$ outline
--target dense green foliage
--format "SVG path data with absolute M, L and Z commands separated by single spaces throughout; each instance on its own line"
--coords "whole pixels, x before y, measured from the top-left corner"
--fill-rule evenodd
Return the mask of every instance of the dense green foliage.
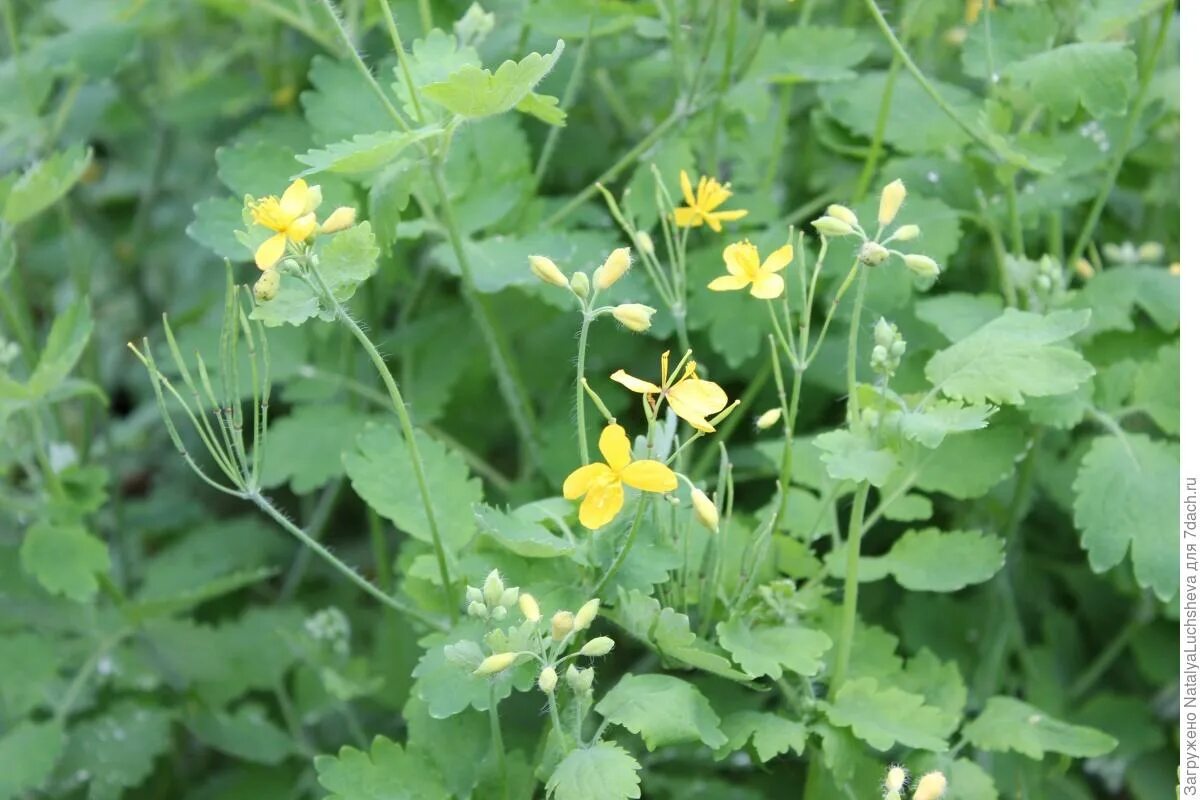
M 1162 0 L 854 0 L 507 0 L 479 5 L 445 0 L 0 0 L 0 616 L 0 798 L 438 800 L 442 798 L 889 798 L 966 800 L 1165 799 L 1175 790 L 1178 584 L 1179 352 L 1178 9 Z

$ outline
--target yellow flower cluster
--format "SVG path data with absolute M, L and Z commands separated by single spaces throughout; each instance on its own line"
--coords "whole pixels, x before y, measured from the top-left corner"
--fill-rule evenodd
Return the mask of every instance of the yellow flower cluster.
M 252 222 L 273 232 L 271 236 L 259 245 L 254 254 L 256 266 L 264 272 L 273 268 L 282 258 L 289 242 L 298 244 L 307 241 L 316 233 L 333 233 L 349 227 L 355 223 L 356 210 L 350 207 L 339 207 L 318 227 L 316 211 L 323 199 L 320 186 L 310 186 L 301 178 L 291 183 L 281 196 L 269 196 L 249 201 L 248 208 Z

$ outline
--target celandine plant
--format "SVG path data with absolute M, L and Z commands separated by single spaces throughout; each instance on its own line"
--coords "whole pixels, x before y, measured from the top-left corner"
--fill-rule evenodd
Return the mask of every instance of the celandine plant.
M 8 57 L 0 67 L 1 141 L 20 147 L 20 171 L 0 163 L 0 500 L 0 797 L 626 800 L 633 798 L 988 800 L 1169 797 L 1174 784 L 1176 548 L 1179 323 L 1175 162 L 1178 140 L 1177 12 L 1164 3 L 763 2 L 455 4 L 377 0 L 32 5 L 0 0 Z

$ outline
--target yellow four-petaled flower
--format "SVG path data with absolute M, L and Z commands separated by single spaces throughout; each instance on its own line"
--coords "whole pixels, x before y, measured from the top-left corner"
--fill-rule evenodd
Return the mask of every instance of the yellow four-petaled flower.
M 757 248 L 747 240 L 726 246 L 723 255 L 728 275 L 717 278 L 708 284 L 709 289 L 715 291 L 732 291 L 750 287 L 750 292 L 754 297 L 762 299 L 775 299 L 784 292 L 784 280 L 779 273 L 793 260 L 793 249 L 790 244 L 779 248 L 773 252 L 761 264 Z
M 319 187 L 309 187 L 303 179 L 296 179 L 285 191 L 281 197 L 269 196 L 250 203 L 249 209 L 254 223 L 274 231 L 274 235 L 262 243 L 255 251 L 255 261 L 260 271 L 270 269 L 282 258 L 288 242 L 302 242 L 312 236 L 317 227 L 315 211 L 321 200 Z
M 682 366 L 682 377 L 672 382 L 668 372 L 669 352 L 663 352 L 661 359 L 661 383 L 657 385 L 630 375 L 623 370 L 618 370 L 609 377 L 635 393 L 646 395 L 663 394 L 676 414 L 700 431 L 711 433 L 716 429 L 705 419 L 724 409 L 728 402 L 727 395 L 718 384 L 696 377 L 696 363 L 685 356 L 685 362 Z
M 722 231 L 722 222 L 740 219 L 749 213 L 745 210 L 716 211 L 716 209 L 733 195 L 727 184 L 720 184 L 716 179 L 706 176 L 701 176 L 694 193 L 690 179 L 686 171 L 680 171 L 680 183 L 685 205 L 674 210 L 675 223 L 680 227 L 697 227 L 705 223 L 715 232 Z
M 647 492 L 664 493 L 677 489 L 677 478 L 670 468 L 656 460 L 633 460 L 630 440 L 621 426 L 614 423 L 607 425 L 600 437 L 599 446 L 604 461 L 581 466 L 567 477 L 563 485 L 563 496 L 569 500 L 583 499 L 578 513 L 582 525 L 591 530 L 599 529 L 616 517 L 624 503 L 624 485 Z

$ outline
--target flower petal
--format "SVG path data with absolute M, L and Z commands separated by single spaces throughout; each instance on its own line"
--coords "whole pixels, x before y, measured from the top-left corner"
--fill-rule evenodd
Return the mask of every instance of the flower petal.
M 290 219 L 294 219 L 304 214 L 309 200 L 309 189 L 307 183 L 302 179 L 296 179 L 285 191 L 279 202 L 281 210 Z
M 743 218 L 749 213 L 748 210 L 741 209 L 739 210 L 713 211 L 709 213 L 709 216 L 720 221 L 735 221 Z
M 562 490 L 565 499 L 574 500 L 582 496 L 596 483 L 614 475 L 613 471 L 604 463 L 592 463 L 580 467 L 573 471 L 564 481 Z
M 684 200 L 687 206 L 696 206 L 696 199 L 694 195 L 691 182 L 686 170 L 680 170 L 680 185 Z
M 728 272 L 734 276 L 738 276 L 752 281 L 759 271 L 759 258 L 757 248 L 748 241 L 743 240 L 729 245 L 723 250 L 723 257 Z
M 274 266 L 284 254 L 288 238 L 282 233 L 277 233 L 266 240 L 257 248 L 254 255 L 256 264 L 259 269 L 264 271 Z
M 618 472 L 630 463 L 631 457 L 631 443 L 623 428 L 616 424 L 608 424 L 603 431 L 599 440 L 599 448 L 606 462 L 611 469 Z
M 287 237 L 295 242 L 299 242 L 307 240 L 315 230 L 317 226 L 317 220 L 315 214 L 309 213 L 294 220 L 288 227 L 286 231 Z
M 671 469 L 660 462 L 652 460 L 640 460 L 630 463 L 620 474 L 621 480 L 630 487 L 649 492 L 663 493 L 675 490 L 678 485 L 677 477 Z
M 630 375 L 623 370 L 618 370 L 609 377 L 633 392 L 641 394 L 652 394 L 660 391 L 659 387 L 649 382 Z
M 676 225 L 680 227 L 696 227 L 702 225 L 704 221 L 703 215 L 695 209 L 691 207 L 685 207 L 674 209 L 674 217 Z
M 727 186 L 720 183 L 715 178 L 707 178 L 707 183 L 698 191 L 697 198 L 699 206 L 706 211 L 714 210 L 732 196 L 732 192 Z
M 588 492 L 580 506 L 579 513 L 579 520 L 582 525 L 590 530 L 597 530 L 613 520 L 620 511 L 624 502 L 624 491 L 621 483 L 617 480 L 600 482 L 594 485 Z
M 750 279 L 743 276 L 733 275 L 725 275 L 717 278 L 710 282 L 707 288 L 714 291 L 733 291 L 743 289 L 750 283 Z
M 752 283 L 751 294 L 755 297 L 761 299 L 773 299 L 778 297 L 784 292 L 784 280 L 778 273 L 763 273 Z
M 725 392 L 717 383 L 697 378 L 688 378 L 677 383 L 670 389 L 669 400 L 674 400 L 676 404 L 681 402 L 695 409 L 704 416 L 710 416 L 719 412 L 728 404 L 728 398 Z
M 791 263 L 793 259 L 793 247 L 789 244 L 781 247 L 770 254 L 762 265 L 762 271 L 770 273 L 779 272 Z

